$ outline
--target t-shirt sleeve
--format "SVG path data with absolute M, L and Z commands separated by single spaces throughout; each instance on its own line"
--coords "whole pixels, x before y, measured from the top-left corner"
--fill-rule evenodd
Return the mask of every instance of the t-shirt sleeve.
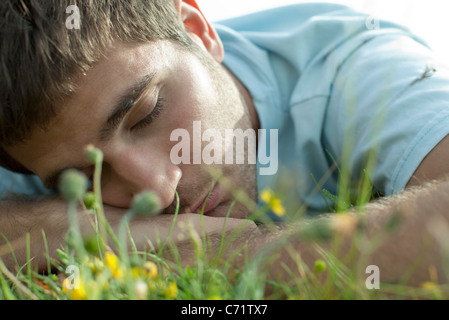
M 437 61 L 429 48 L 409 37 L 402 35 L 384 35 L 369 40 L 349 56 L 341 65 L 334 80 L 324 127 L 325 142 L 335 158 L 347 160 L 353 173 L 352 180 L 357 180 L 365 169 L 369 168 L 368 158 L 372 156 L 374 168 L 369 176 L 375 189 L 387 195 L 391 195 L 404 188 L 424 158 L 449 132 L 449 73 L 447 68 Z
M 15 194 L 16 195 L 42 195 L 51 194 L 55 192 L 46 188 L 38 177 L 33 175 L 29 175 L 17 174 L 0 167 L 0 199 L 4 198 L 7 195 Z

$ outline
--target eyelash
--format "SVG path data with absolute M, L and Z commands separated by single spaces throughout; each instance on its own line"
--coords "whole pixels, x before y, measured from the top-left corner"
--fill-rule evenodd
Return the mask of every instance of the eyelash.
M 140 130 L 145 128 L 149 126 L 154 120 L 158 118 L 164 107 L 164 100 L 163 98 L 159 96 L 154 108 L 153 108 L 152 112 L 145 117 L 130 129 L 133 131 L 136 130 Z

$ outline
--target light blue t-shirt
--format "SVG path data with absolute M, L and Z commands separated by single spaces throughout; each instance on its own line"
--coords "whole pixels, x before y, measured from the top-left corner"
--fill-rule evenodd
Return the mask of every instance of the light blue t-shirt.
M 367 176 L 377 194 L 391 195 L 403 189 L 423 159 L 449 132 L 449 73 L 436 60 L 424 41 L 412 34 L 408 28 L 383 20 L 375 20 L 367 14 L 357 12 L 345 6 L 325 3 L 308 3 L 282 7 L 217 22 L 215 26 L 224 44 L 226 54 L 224 64 L 238 77 L 251 93 L 260 119 L 262 129 L 279 129 L 279 170 L 276 176 L 258 176 L 258 190 L 276 187 L 290 189 L 292 197 L 307 205 L 308 213 L 328 211 L 333 205 L 331 195 L 338 194 L 339 174 L 344 168 L 342 161 L 346 163 L 351 176 L 348 186 L 349 190 L 357 190 L 358 181 Z M 371 154 L 375 154 L 373 170 L 367 161 Z
M 10 194 L 29 195 L 42 195 L 54 193 L 55 192 L 46 188 L 38 177 L 34 175 L 30 175 L 16 174 L 5 169 L 0 166 L 0 199 L 6 195 Z
M 363 175 L 368 175 L 375 191 L 388 196 L 403 189 L 423 159 L 449 132 L 449 74 L 440 66 L 422 40 L 413 35 L 407 28 L 382 20 L 376 25 L 369 16 L 341 5 L 321 3 L 311 3 L 282 7 L 214 23 L 223 42 L 226 54 L 224 64 L 238 77 L 251 93 L 260 119 L 262 129 L 276 129 L 279 134 L 279 174 L 272 176 L 258 176 L 259 192 L 267 187 L 283 192 L 292 198 L 306 204 L 310 212 L 326 212 L 333 206 L 329 197 L 323 196 L 323 189 L 333 195 L 337 194 L 339 171 L 344 167 L 341 162 L 345 160 L 352 175 L 349 187 L 355 186 Z M 18 193 L 38 194 L 46 191 L 36 178 L 12 174 L 0 168 L 0 195 L 10 191 Z M 375 169 L 370 171 L 366 161 L 373 152 L 376 156 Z

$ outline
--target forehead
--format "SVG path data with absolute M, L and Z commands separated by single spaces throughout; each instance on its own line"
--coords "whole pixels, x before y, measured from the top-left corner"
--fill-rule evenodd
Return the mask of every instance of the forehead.
M 77 99 L 94 84 L 99 87 L 110 85 L 114 83 L 127 85 L 127 80 L 131 81 L 140 75 L 145 73 L 150 70 L 154 71 L 164 65 L 168 64 L 168 57 L 176 52 L 175 48 L 167 41 L 159 41 L 143 44 L 137 44 L 118 42 L 105 53 L 98 63 L 86 73 L 82 75 L 78 82 L 78 88 L 74 95 Z

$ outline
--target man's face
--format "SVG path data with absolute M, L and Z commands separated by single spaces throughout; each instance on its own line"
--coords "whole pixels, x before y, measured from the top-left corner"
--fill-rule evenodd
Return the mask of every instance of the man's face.
M 35 129 L 30 139 L 6 150 L 10 155 L 53 187 L 57 186 L 58 176 L 65 168 L 75 168 L 90 176 L 95 168 L 87 160 L 84 150 L 86 145 L 93 144 L 103 151 L 102 185 L 103 201 L 110 205 L 125 208 L 130 206 L 133 196 L 144 190 L 153 190 L 158 194 L 166 213 L 175 213 L 175 189 L 180 197 L 180 212 L 199 212 L 211 189 L 215 186 L 207 203 L 205 213 L 214 216 L 225 216 L 234 198 L 221 184 L 215 184 L 209 172 L 211 167 L 218 169 L 239 188 L 246 190 L 252 199 L 256 201 L 256 165 L 215 165 L 173 164 L 170 157 L 171 150 L 179 142 L 170 140 L 171 133 L 177 129 L 186 129 L 193 140 L 192 127 L 194 121 L 201 121 L 202 131 L 211 128 L 220 130 L 240 128 L 244 130 L 253 127 L 249 109 L 250 99 L 244 98 L 241 88 L 221 65 L 208 57 L 211 63 L 203 63 L 193 54 L 168 41 L 158 41 L 150 43 L 135 45 L 118 43 L 106 53 L 105 57 L 78 81 L 78 90 L 61 108 L 59 113 L 51 122 L 47 130 Z M 230 216 L 244 218 L 248 214 L 243 205 L 236 203 Z

